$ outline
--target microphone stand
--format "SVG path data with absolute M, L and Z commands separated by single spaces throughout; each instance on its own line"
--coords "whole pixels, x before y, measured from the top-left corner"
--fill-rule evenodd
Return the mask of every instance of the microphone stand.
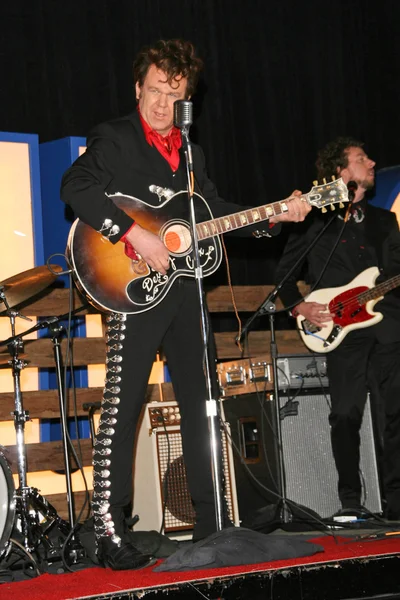
M 206 403 L 206 410 L 209 424 L 211 456 L 217 531 L 223 530 L 223 517 L 222 468 L 220 438 L 218 434 L 219 422 L 216 400 L 213 396 L 212 373 L 210 365 L 211 361 L 208 337 L 209 331 L 203 279 L 203 271 L 200 260 L 194 203 L 193 184 L 193 166 L 191 145 L 188 133 L 189 128 L 185 125 L 181 127 L 182 144 L 186 161 L 187 186 L 190 214 L 190 228 L 192 240 L 195 278 L 200 305 L 201 327 L 203 338 L 206 385 L 208 396 Z
M 279 521 L 286 524 L 292 521 L 292 514 L 288 505 L 282 441 L 281 416 L 279 397 L 279 390 L 277 360 L 278 356 L 275 331 L 275 323 L 274 318 L 276 311 L 275 301 L 281 289 L 286 282 L 298 266 L 305 258 L 333 221 L 337 216 L 336 212 L 300 255 L 294 264 L 285 275 L 281 282 L 276 285 L 272 291 L 248 320 L 244 326 L 240 335 L 236 337 L 236 342 L 240 343 L 243 338 L 247 333 L 251 325 L 258 317 L 267 313 L 269 316 L 270 334 L 271 332 L 270 350 L 273 376 L 273 383 L 275 406 L 275 416 L 277 433 L 278 475 L 278 479 L 280 499 Z

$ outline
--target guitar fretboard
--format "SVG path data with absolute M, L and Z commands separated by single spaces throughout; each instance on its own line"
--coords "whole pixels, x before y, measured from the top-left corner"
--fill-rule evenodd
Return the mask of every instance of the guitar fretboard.
M 361 306 L 362 305 L 378 297 L 383 296 L 390 290 L 394 289 L 400 285 L 400 275 L 397 275 L 392 278 L 375 286 L 369 290 L 365 291 L 358 295 L 358 299 Z
M 231 231 L 267 220 L 274 216 L 282 214 L 288 211 L 287 203 L 289 199 L 245 210 L 225 216 L 203 222 L 196 226 L 199 241 L 213 236 Z M 308 194 L 303 194 L 301 198 L 308 202 Z

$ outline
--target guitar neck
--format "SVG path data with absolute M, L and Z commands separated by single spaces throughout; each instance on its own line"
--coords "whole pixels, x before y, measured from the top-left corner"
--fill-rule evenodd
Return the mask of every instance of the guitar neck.
M 264 221 L 287 212 L 288 210 L 287 204 L 288 200 L 285 200 L 256 207 L 200 223 L 196 227 L 198 239 L 201 240 L 218 235 Z M 308 198 L 309 194 L 304 194 L 299 197 L 308 202 Z
M 394 289 L 400 285 L 400 275 L 396 275 L 390 279 L 375 286 L 369 290 L 362 293 L 358 296 L 358 300 L 361 305 L 366 303 L 369 301 L 385 295 L 388 292 Z

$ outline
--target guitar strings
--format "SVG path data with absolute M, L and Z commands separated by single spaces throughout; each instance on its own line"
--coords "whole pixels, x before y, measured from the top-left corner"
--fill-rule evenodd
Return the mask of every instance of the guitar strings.
M 341 302 L 337 302 L 329 308 L 335 312 L 343 308 L 359 307 L 368 302 L 368 298 L 365 302 L 360 303 L 359 299 L 364 295 L 368 295 L 374 288 L 368 288 L 358 294 L 354 297 L 348 299 Z M 375 287 L 375 291 L 379 291 L 380 285 L 383 288 L 386 282 L 384 282 Z M 400 276 L 396 276 L 393 280 L 400 281 Z M 328 306 L 329 307 L 329 303 Z

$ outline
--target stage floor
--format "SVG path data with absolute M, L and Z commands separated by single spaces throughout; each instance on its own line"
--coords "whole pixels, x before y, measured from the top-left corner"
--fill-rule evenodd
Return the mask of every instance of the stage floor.
M 202 567 L 187 571 L 158 572 L 154 569 L 164 561 L 160 560 L 154 565 L 143 570 L 118 572 L 100 568 L 89 561 L 69 566 L 75 572 L 65 572 L 61 564 L 53 563 L 51 571 L 32 578 L 32 574 L 20 581 L 6 581 L 4 572 L 0 592 L 0 599 L 27 600 L 51 600 L 106 599 L 121 600 L 138 598 L 155 599 L 160 597 L 194 599 L 239 599 L 243 598 L 281 600 L 328 600 L 389 599 L 400 598 L 400 524 L 379 523 L 379 526 L 364 528 L 345 528 L 322 534 L 318 532 L 295 532 L 278 530 L 264 535 L 272 545 L 279 540 L 301 539 L 319 545 L 321 550 L 312 555 L 295 558 L 215 568 Z M 180 547 L 194 547 L 188 542 L 183 542 Z M 21 578 L 21 573 L 15 574 L 15 578 Z

